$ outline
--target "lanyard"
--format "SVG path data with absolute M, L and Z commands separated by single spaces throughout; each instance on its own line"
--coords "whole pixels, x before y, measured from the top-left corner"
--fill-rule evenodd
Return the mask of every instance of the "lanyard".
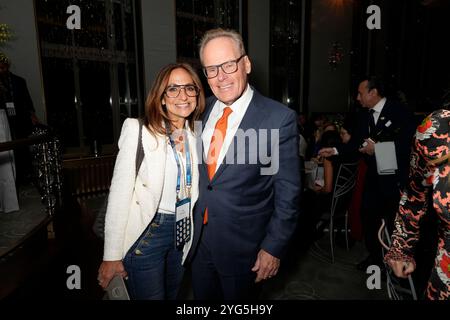
M 177 196 L 177 202 L 179 197 L 179 193 L 181 189 L 181 165 L 175 143 L 170 134 L 169 125 L 166 121 L 166 131 L 173 151 L 177 166 L 177 184 L 176 188 Z M 184 140 L 185 140 L 186 163 L 186 187 L 188 191 L 188 197 L 190 196 L 189 193 L 192 184 L 191 167 L 191 162 L 189 146 L 188 138 L 185 136 Z

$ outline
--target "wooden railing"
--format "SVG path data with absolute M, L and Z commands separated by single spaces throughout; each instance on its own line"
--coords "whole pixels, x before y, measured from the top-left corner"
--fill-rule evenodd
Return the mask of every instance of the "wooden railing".
M 64 180 L 66 191 L 68 191 L 72 197 L 76 197 L 77 199 L 86 198 L 107 193 L 109 189 L 113 172 L 116 155 L 108 155 L 104 156 L 76 159 L 64 160 L 63 164 Z
M 78 210 L 81 228 L 81 232 L 85 238 L 95 242 L 96 237 L 93 232 L 92 228 L 99 210 L 103 205 L 108 193 L 113 173 L 114 166 L 116 155 L 104 155 L 104 156 L 64 160 L 63 165 L 64 188 L 66 213 L 69 214 L 74 210 Z

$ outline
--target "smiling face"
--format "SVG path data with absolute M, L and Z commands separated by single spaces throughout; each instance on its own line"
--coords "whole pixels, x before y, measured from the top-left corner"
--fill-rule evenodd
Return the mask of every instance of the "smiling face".
M 208 79 L 208 83 L 212 91 L 217 98 L 228 106 L 234 103 L 244 92 L 247 86 L 247 76 L 251 71 L 251 64 L 248 57 L 244 56 L 238 63 L 238 68 L 236 72 L 229 74 L 223 72 L 222 68 L 219 67 L 218 74 L 215 78 Z M 232 39 L 228 37 L 219 37 L 211 40 L 204 47 L 202 54 L 202 62 L 205 67 L 219 65 L 225 62 L 238 59 L 241 55 L 241 53 L 236 42 Z
M 195 109 L 197 105 L 197 97 L 191 97 L 186 94 L 186 87 L 180 90 L 178 97 L 171 98 L 164 94 L 162 100 L 162 104 L 166 106 L 168 115 L 170 119 L 177 128 L 183 127 L 186 119 Z M 195 85 L 194 81 L 190 75 L 185 69 L 181 68 L 177 68 L 172 71 L 170 75 L 166 89 L 171 86 L 176 85 Z

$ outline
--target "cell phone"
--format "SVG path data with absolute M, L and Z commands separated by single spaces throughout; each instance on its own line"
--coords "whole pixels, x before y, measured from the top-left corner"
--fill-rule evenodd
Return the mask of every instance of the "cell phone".
M 125 282 L 122 276 L 118 275 L 117 275 L 113 277 L 113 278 L 106 289 L 107 299 L 110 300 L 130 300 L 130 299 Z

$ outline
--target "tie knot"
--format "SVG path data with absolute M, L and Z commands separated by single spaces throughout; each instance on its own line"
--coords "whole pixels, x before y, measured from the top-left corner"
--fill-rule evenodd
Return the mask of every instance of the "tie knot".
M 223 113 L 222 118 L 226 118 L 234 111 L 229 107 L 225 107 Z
M 370 109 L 369 112 L 372 116 L 375 112 L 375 110 L 374 109 Z

